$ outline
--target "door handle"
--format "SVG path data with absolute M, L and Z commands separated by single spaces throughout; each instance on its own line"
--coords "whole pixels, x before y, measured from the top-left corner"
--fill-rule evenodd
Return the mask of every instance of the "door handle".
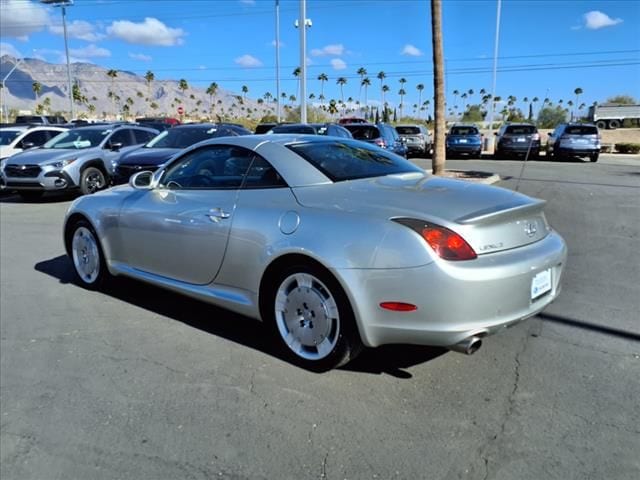
M 220 208 L 213 208 L 205 215 L 208 217 L 213 221 L 218 222 L 222 219 L 227 219 L 230 217 L 230 213 L 224 211 Z

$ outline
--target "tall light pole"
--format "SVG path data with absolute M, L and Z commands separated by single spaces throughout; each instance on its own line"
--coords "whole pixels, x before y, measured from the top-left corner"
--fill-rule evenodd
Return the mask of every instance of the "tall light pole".
M 300 29 L 300 107 L 301 123 L 307 123 L 306 93 L 306 28 L 311 27 L 313 22 L 306 18 L 306 0 L 300 0 L 300 18 L 295 22 L 295 26 Z
M 2 119 L 4 114 L 4 118 L 6 123 L 8 123 L 8 108 L 5 101 L 6 95 L 5 91 L 6 87 L 6 81 L 24 59 L 22 58 L 18 58 L 14 66 L 10 70 L 7 75 L 3 78 L 1 83 L 2 87 L 0 94 L 0 119 Z
M 279 123 L 281 120 L 280 87 L 280 47 L 279 32 L 280 28 L 279 13 L 279 0 L 275 0 L 276 16 L 276 46 L 276 90 L 277 122 Z
M 490 135 L 489 139 L 495 150 L 495 138 L 493 134 L 493 125 L 495 105 L 496 86 L 497 78 L 497 64 L 498 58 L 499 36 L 500 19 L 501 9 L 501 0 L 497 0 L 496 28 L 495 35 L 493 67 L 492 99 L 489 119 L 490 123 L 489 127 L 490 131 Z
M 66 7 L 73 5 L 73 0 L 40 0 L 41 3 L 54 6 L 55 7 L 61 7 L 63 27 L 66 60 L 69 104 L 71 118 L 70 120 L 75 118 L 75 117 L 72 86 L 70 64 L 70 60 L 68 47 L 68 43 L 66 21 Z

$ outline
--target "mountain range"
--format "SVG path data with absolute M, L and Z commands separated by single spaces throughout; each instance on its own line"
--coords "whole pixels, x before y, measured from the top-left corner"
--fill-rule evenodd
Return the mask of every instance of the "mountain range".
M 72 63 L 70 67 L 72 82 L 79 87 L 77 91 L 84 101 L 74 103 L 76 115 L 100 118 L 111 118 L 127 104 L 131 116 L 151 115 L 156 116 L 177 116 L 177 107 L 182 105 L 187 115 L 196 118 L 208 116 L 213 102 L 214 113 L 228 118 L 247 117 L 259 118 L 271 112 L 271 106 L 218 87 L 215 97 L 209 96 L 204 88 L 190 86 L 185 90 L 180 90 L 180 82 L 175 80 L 154 80 L 148 84 L 143 76 L 128 71 L 118 71 L 114 79 L 108 75 L 109 69 L 90 63 Z M 54 64 L 32 58 L 24 58 L 5 82 L 2 94 L 2 109 L 35 112 L 37 104 L 44 105 L 49 113 L 62 112 L 68 116 L 69 108 L 67 73 L 66 64 Z M 0 79 L 4 79 L 19 60 L 11 56 L 5 55 L 0 58 Z M 33 87 L 35 81 L 42 87 L 37 97 Z M 115 94 L 110 97 L 110 90 Z M 153 103 L 157 108 L 150 108 Z

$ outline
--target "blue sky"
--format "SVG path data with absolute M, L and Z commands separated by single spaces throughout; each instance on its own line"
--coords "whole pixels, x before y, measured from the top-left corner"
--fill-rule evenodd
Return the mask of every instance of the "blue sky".
M 256 98 L 267 92 L 275 94 L 275 0 L 78 0 L 66 10 L 72 59 L 142 74 L 151 69 L 158 79 L 186 79 L 190 85 L 204 87 L 215 81 L 221 87 L 238 93 L 243 85 L 249 86 L 249 96 Z M 590 104 L 616 94 L 630 94 L 640 99 L 640 2 L 633 0 L 580 1 L 576 0 L 503 0 L 500 29 L 499 66 L 496 94 L 505 97 L 509 95 L 571 100 L 576 86 L 584 90 L 580 103 Z M 336 79 L 345 76 L 344 96 L 358 99 L 360 78 L 355 71 L 364 66 L 372 82 L 368 95 L 370 101 L 380 100 L 380 81 L 375 77 L 380 70 L 386 73 L 385 83 L 391 88 L 386 99 L 398 103 L 399 78 L 406 78 L 407 104 L 418 102 L 417 84 L 424 84 L 423 100 L 432 96 L 430 10 L 428 0 L 307 0 L 307 16 L 313 23 L 307 35 L 308 93 L 321 93 L 317 75 L 326 72 L 325 98 L 341 98 Z M 497 0 L 443 0 L 443 34 L 447 70 L 446 87 L 449 102 L 454 103 L 453 90 L 467 91 L 484 89 L 490 92 Z M 0 29 L 2 52 L 60 63 L 64 60 L 60 10 L 27 0 L 1 0 Z M 297 83 L 291 72 L 299 65 L 299 32 L 293 25 L 299 14 L 299 0 L 280 0 L 281 91 L 296 95 Z

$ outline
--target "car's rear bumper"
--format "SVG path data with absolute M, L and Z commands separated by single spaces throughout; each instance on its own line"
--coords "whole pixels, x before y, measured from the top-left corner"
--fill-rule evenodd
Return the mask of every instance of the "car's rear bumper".
M 351 301 L 364 345 L 373 347 L 393 343 L 426 345 L 450 347 L 474 335 L 483 336 L 493 334 L 514 323 L 532 316 L 541 311 L 559 295 L 561 277 L 567 254 L 566 244 L 557 233 L 553 232 L 542 240 L 527 246 L 502 252 L 478 256 L 476 260 L 460 262 L 439 261 L 420 267 L 404 269 L 341 269 L 335 271 Z M 538 298 L 531 300 L 532 279 L 535 275 L 548 269 L 551 273 L 551 291 Z M 402 302 L 415 305 L 417 310 L 409 312 L 396 312 L 382 309 L 379 305 L 383 302 Z
M 529 151 L 530 152 L 539 152 L 540 148 L 540 143 L 536 142 L 529 147 L 529 143 L 520 143 L 498 144 L 498 150 L 503 153 L 521 154 L 525 154 Z
M 446 145 L 446 151 L 451 153 L 462 154 L 479 154 L 482 150 L 482 144 L 453 144 L 451 145 Z
M 569 148 L 564 147 L 560 148 L 556 148 L 553 153 L 558 156 L 589 156 L 601 153 L 599 147 L 585 148 Z

